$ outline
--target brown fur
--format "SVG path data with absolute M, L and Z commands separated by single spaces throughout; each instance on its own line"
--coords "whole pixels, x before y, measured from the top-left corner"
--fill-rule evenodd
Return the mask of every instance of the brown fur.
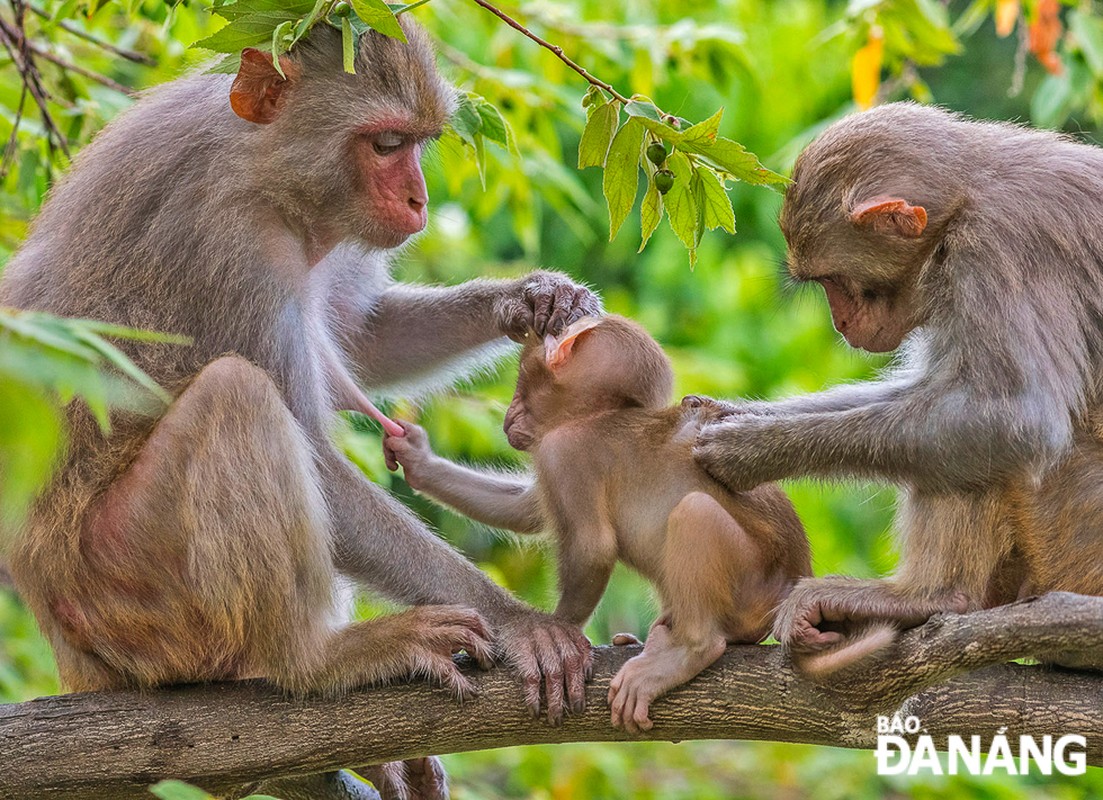
M 841 667 L 878 650 L 860 639 L 879 619 L 898 628 L 922 623 L 931 613 L 975 609 L 1054 589 L 1103 595 L 1103 450 L 1091 417 L 1103 398 L 1103 237 L 1097 221 L 1103 210 L 1103 151 L 1054 134 L 1010 125 L 972 121 L 934 108 L 898 103 L 850 117 L 832 126 L 800 156 L 781 215 L 793 277 L 823 285 L 836 327 L 853 346 L 886 351 L 904 344 L 901 364 L 884 379 L 774 403 L 719 404 L 727 419 L 703 431 L 697 456 L 713 476 L 736 488 L 796 475 L 873 477 L 895 481 L 904 488 L 899 518 L 903 541 L 902 565 L 893 581 L 803 581 L 787 601 L 776 623 L 777 636 L 798 655 L 852 645 L 846 652 L 818 660 L 818 671 Z
M 400 286 L 389 278 L 388 253 L 425 223 L 424 185 L 418 160 L 426 138 L 438 134 L 454 106 L 454 91 L 437 74 L 425 33 L 404 21 L 409 46 L 373 33 L 362 37 L 354 76 L 342 71 L 340 35 L 321 25 L 290 56 L 286 82 L 264 78 L 269 61 L 246 58 L 251 79 L 238 84 L 237 116 L 228 103 L 233 76 L 198 74 L 156 89 L 105 129 L 80 155 L 72 172 L 52 192 L 25 244 L 0 280 L 0 303 L 188 335 L 191 346 L 126 345 L 133 360 L 176 397 L 155 419 L 116 414 L 106 435 L 79 403 L 70 409 L 70 442 L 57 475 L 18 534 L 10 561 L 15 580 L 54 648 L 63 682 L 75 690 L 263 676 L 293 692 L 332 692 L 414 674 L 442 683 L 460 697 L 472 688 L 450 657 L 464 648 L 484 666 L 502 656 L 521 670 L 527 705 L 538 712 L 543 682 L 570 683 L 569 700 L 579 704 L 590 645 L 577 631 L 510 598 L 343 458 L 328 437 L 334 409 L 371 410 L 359 385 L 406 385 L 500 353 L 506 338 L 534 325 L 553 332 L 599 306 L 592 293 L 553 273 L 450 287 Z M 338 574 L 358 580 L 415 609 L 347 627 L 337 600 Z M 416 766 L 428 797 L 445 792 L 439 769 Z M 248 101 L 249 85 L 275 98 L 272 108 Z
M 664 605 L 642 654 L 630 660 L 614 680 L 610 694 L 613 723 L 635 732 L 650 728 L 649 704 L 663 692 L 690 679 L 720 656 L 728 642 L 756 643 L 768 634 L 776 607 L 799 577 L 811 574 L 807 539 L 791 504 L 778 487 L 767 484 L 746 492 L 731 492 L 708 476 L 692 459 L 693 439 L 711 410 L 669 405 L 673 377 L 667 357 L 639 325 L 620 317 L 608 316 L 572 325 L 558 342 L 546 342 L 532 335 L 523 350 L 517 390 L 505 424 L 511 442 L 532 451 L 536 479 L 471 470 L 433 456 L 423 430 L 406 422 L 407 436 L 385 440 L 414 487 L 480 521 L 525 533 L 551 528 L 557 533 L 560 597 L 556 615 L 580 625 L 590 618 L 618 558 L 653 581 Z

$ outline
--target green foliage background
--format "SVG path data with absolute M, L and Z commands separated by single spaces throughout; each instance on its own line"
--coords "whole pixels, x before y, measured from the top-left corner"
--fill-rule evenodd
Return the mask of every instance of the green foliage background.
M 692 271 L 684 247 L 664 222 L 640 255 L 638 210 L 610 243 L 599 169 L 575 170 L 586 85 L 560 62 L 465 0 L 435 0 L 412 12 L 438 35 L 442 65 L 461 85 L 499 107 L 512 129 L 513 150 L 487 142 L 484 179 L 458 137 L 446 137 L 426 161 L 434 210 L 428 231 L 400 256 L 401 279 L 451 283 L 479 275 L 515 275 L 537 266 L 566 271 L 601 291 L 609 310 L 637 318 L 664 344 L 676 364 L 678 392 L 733 397 L 780 397 L 870 376 L 884 361 L 852 353 L 838 342 L 820 296 L 785 291 L 782 243 L 775 221 L 780 195 L 737 184 L 731 194 L 738 233 L 707 232 Z M 745 144 L 771 169 L 786 173 L 800 147 L 831 119 L 852 110 L 849 59 L 874 24 L 885 28 L 889 97 L 914 94 L 978 116 L 1030 120 L 1096 137 L 1099 100 L 1090 3 L 1067 3 L 1089 33 L 1061 41 L 1064 74 L 1055 78 L 1028 60 L 1023 90 L 1011 96 L 1017 38 L 997 39 L 987 14 L 994 4 L 905 0 L 830 2 L 826 0 L 571 0 L 526 3 L 517 15 L 619 91 L 648 95 L 663 109 L 696 122 L 725 107 L 721 134 Z M 877 778 L 871 753 L 778 744 L 690 742 L 667 744 L 579 745 L 521 748 L 446 757 L 457 798 L 872 798 L 877 797 L 1092 798 L 1103 791 L 1103 777 L 1095 769 L 1082 778 Z M 170 79 L 206 57 L 186 46 L 218 28 L 206 11 L 149 1 L 103 7 L 73 23 L 157 59 L 156 68 L 126 62 L 56 30 L 49 34 L 70 60 L 127 85 L 145 87 Z M 787 484 L 811 536 L 817 572 L 873 576 L 891 570 L 892 491 L 873 485 Z M 414 497 L 401 480 L 384 472 L 374 430 L 356 420 L 344 435 L 346 448 L 371 476 L 390 487 L 500 582 L 534 604 L 549 607 L 555 595 L 551 553 L 540 545 L 494 534 Z M 517 465 L 500 428 L 516 371 L 512 360 L 446 395 L 395 409 L 426 424 L 437 449 L 457 459 Z M 0 265 L 18 244 L 50 181 L 66 160 L 50 152 L 33 118 L 16 139 L 14 166 L 0 182 Z M 0 589 L 0 703 L 59 691 L 49 652 L 27 612 L 13 595 Z M 73 142 L 82 142 L 129 102 L 116 91 L 46 66 L 59 119 Z M 656 609 L 648 587 L 638 577 L 620 569 L 587 632 L 598 643 L 620 630 L 645 631 Z M 8 139 L 19 94 L 18 76 L 0 52 L 0 139 Z M 38 423 L 0 407 L 0 430 Z M 57 434 L 23 439 L 47 450 Z M 363 613 L 379 609 L 369 598 Z

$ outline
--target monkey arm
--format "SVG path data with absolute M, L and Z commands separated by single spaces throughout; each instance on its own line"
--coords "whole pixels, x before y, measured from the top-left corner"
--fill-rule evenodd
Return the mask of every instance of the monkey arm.
M 538 271 L 518 279 L 500 280 L 480 279 L 449 287 L 390 284 L 379 296 L 364 320 L 346 324 L 342 343 L 360 379 L 366 386 L 379 387 L 417 381 L 430 373 L 462 367 L 467 360 L 485 361 L 500 355 L 507 336 L 520 340 L 531 327 L 541 336 L 547 331 L 557 332 L 581 316 L 600 313 L 600 303 L 591 291 L 578 285 L 562 274 Z
M 521 533 L 538 533 L 545 529 L 546 524 L 537 490 L 531 477 L 515 474 L 476 470 L 434 455 L 418 465 L 416 482 L 411 481 L 413 488 L 479 522 L 498 528 L 502 528 Z M 410 473 L 408 469 L 406 478 L 410 481 Z
M 718 479 L 735 489 L 746 489 L 763 482 L 801 475 L 824 477 L 860 476 L 900 481 L 934 491 L 991 486 L 1063 447 L 1071 433 L 1068 410 L 1053 407 L 1041 393 L 1018 397 L 982 397 L 962 387 L 939 387 L 927 384 L 900 391 L 896 398 L 844 410 L 774 415 L 740 415 L 702 429 L 694 455 Z
M 521 675 L 526 705 L 535 718 L 540 713 L 542 692 L 547 701 L 548 720 L 557 725 L 567 708 L 580 713 L 585 706 L 585 681 L 591 666 L 590 644 L 578 627 L 525 605 L 497 585 L 454 549 L 431 533 L 409 510 L 369 481 L 331 447 L 320 446 L 318 464 L 333 524 L 335 565 L 339 571 L 357 579 L 400 602 L 417 605 L 460 604 L 476 608 L 493 626 L 499 652 Z
M 903 396 L 912 386 L 913 380 L 898 377 L 880 381 L 870 381 L 839 386 L 820 392 L 773 401 L 754 401 L 740 402 L 717 401 L 732 415 L 747 414 L 769 416 L 783 416 L 808 413 L 845 411 L 877 403 L 892 402 Z

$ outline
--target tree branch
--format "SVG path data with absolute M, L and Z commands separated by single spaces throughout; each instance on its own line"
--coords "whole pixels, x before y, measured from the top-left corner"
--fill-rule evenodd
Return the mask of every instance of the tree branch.
M 147 798 L 142 787 L 164 778 L 181 778 L 219 793 L 274 776 L 315 774 L 345 766 L 522 744 L 628 740 L 632 738 L 610 726 L 605 697 L 611 677 L 638 648 L 601 647 L 595 650 L 595 677 L 588 689 L 588 711 L 555 728 L 527 717 L 516 676 L 501 668 L 474 676 L 481 696 L 460 707 L 441 690 L 414 683 L 356 692 L 341 699 L 292 700 L 260 681 L 176 688 L 150 693 L 124 691 L 69 695 L 0 707 L 1 798 Z M 1079 733 L 1087 738 L 1087 764 L 1103 765 L 1103 675 L 1005 663 L 1007 659 L 1103 647 L 1103 598 L 1052 592 L 1044 597 L 967 615 L 938 617 L 907 634 L 877 662 L 824 687 L 795 675 L 778 647 L 734 646 L 701 676 L 658 701 L 653 708 L 655 727 L 644 740 L 747 739 L 868 748 L 876 743 L 875 714 L 916 714 L 937 743 L 952 735 L 991 737 L 1002 727 L 1013 744 L 1022 735 Z
M 622 104 L 627 105 L 629 99 L 617 92 L 613 86 L 597 78 L 566 55 L 560 46 L 553 44 L 542 38 L 486 0 L 472 0 L 478 5 L 498 17 L 508 25 L 551 52 L 565 64 L 581 76 L 591 84 L 607 92 Z

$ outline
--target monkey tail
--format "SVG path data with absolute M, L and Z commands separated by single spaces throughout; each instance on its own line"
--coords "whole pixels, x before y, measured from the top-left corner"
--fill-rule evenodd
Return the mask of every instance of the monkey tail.
M 883 623 L 875 623 L 865 628 L 844 644 L 828 650 L 798 657 L 795 661 L 802 672 L 813 678 L 823 678 L 864 660 L 886 649 L 895 642 L 899 631 L 891 625 Z

